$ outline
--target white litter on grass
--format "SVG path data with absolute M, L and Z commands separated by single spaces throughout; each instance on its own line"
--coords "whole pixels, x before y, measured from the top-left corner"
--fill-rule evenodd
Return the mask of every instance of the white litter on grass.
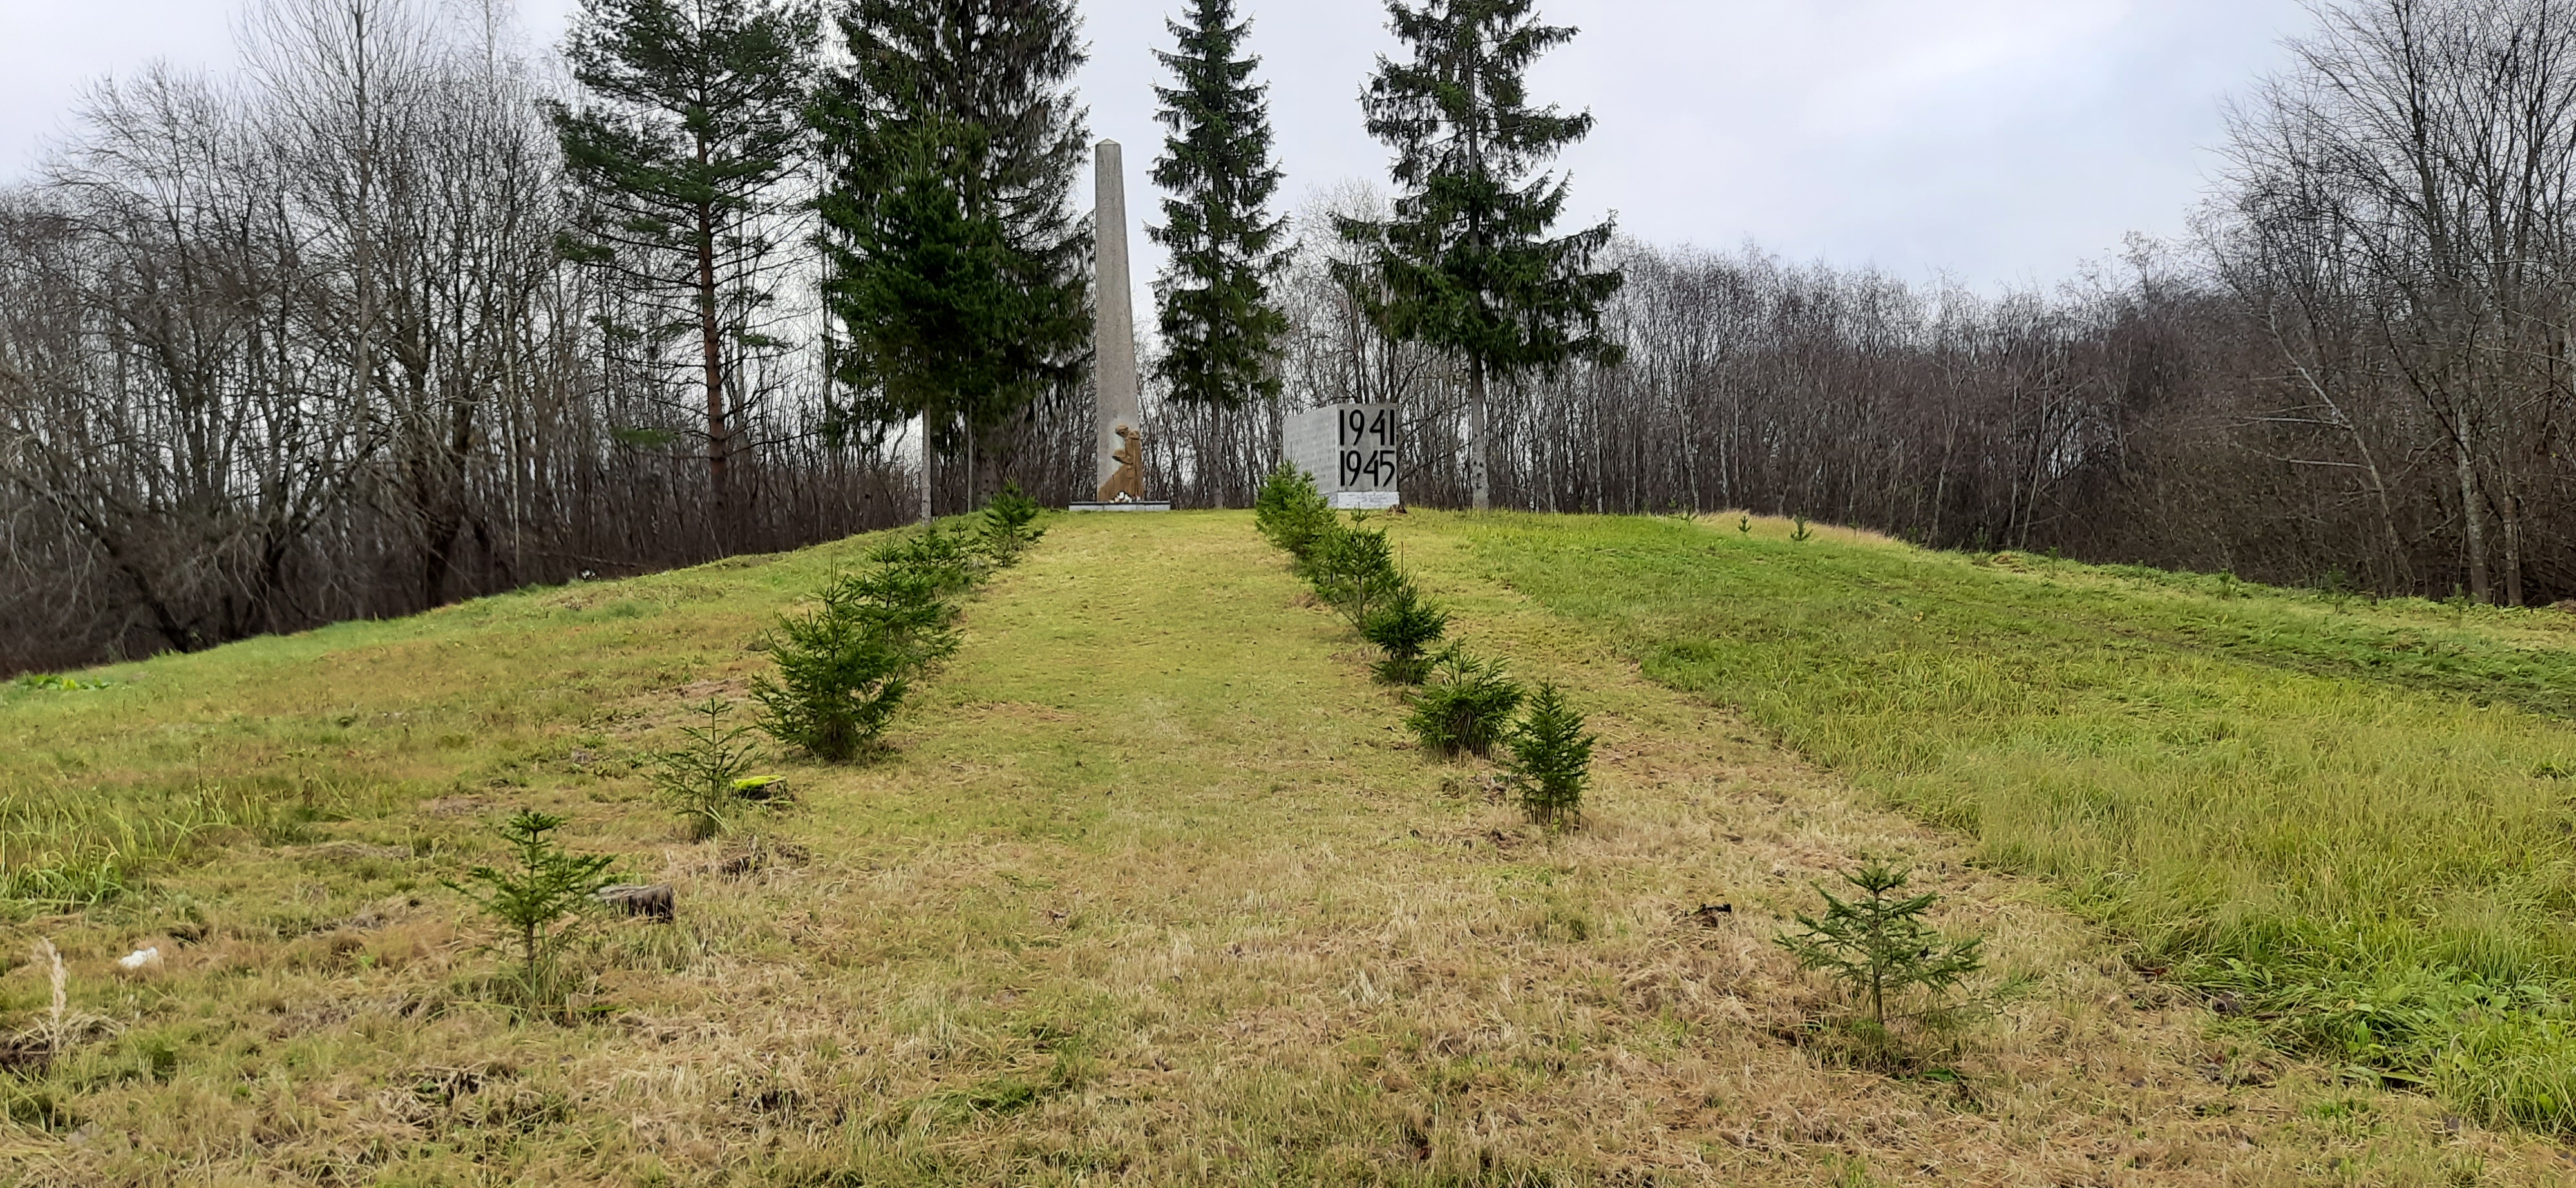
M 160 964 L 163 956 L 156 945 L 138 950 L 118 960 L 119 966 L 128 971 L 137 971 Z

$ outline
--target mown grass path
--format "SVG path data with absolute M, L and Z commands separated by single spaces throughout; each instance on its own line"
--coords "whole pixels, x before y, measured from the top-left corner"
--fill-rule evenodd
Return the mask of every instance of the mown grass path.
M 0 935 L 0 953 L 50 936 L 69 954 L 76 1033 L 62 1060 L 1 1079 L 0 1159 L 15 1179 L 44 1184 L 1596 1183 L 2539 1184 L 2557 1167 L 2545 1147 L 2471 1128 L 2446 1133 L 2429 1098 L 2367 1091 L 2207 1029 L 2207 1015 L 2139 980 L 2094 934 L 1940 834 L 1785 755 L 1728 712 L 1653 682 L 1621 654 L 1627 636 L 1509 589 L 1483 526 L 1427 514 L 1396 522 L 1404 552 L 1474 645 L 1566 686 L 1603 736 L 1589 829 L 1550 839 L 1488 795 L 1481 767 L 1425 762 L 1396 731 L 1401 709 L 1336 616 L 1312 605 L 1241 514 L 1056 519 L 1046 542 L 969 605 L 965 647 L 898 722 L 893 759 L 839 770 L 781 760 L 801 803 L 731 843 L 687 844 L 632 765 L 672 739 L 683 705 L 760 672 L 759 627 L 867 542 L 638 580 L 493 598 L 441 613 L 103 671 L 115 686 L 0 700 L 0 780 L 93 842 L 189 787 L 229 788 L 219 813 L 112 862 L 118 895 L 73 913 L 31 908 Z M 1807 883 L 1866 854 L 1901 857 L 1951 898 L 1945 921 L 1995 935 L 1994 1015 L 1916 1080 L 1837 1067 L 1802 1029 L 1830 1001 L 1768 942 Z M 574 817 L 573 841 L 679 887 L 680 924 L 607 927 L 580 959 L 597 977 L 589 1026 L 519 1023 L 483 1002 L 487 932 L 438 881 L 492 850 L 483 821 L 526 803 Z M 19 1027 L 45 1014 L 45 977 L 21 958 L 0 979 L 0 1020 Z M 171 954 L 162 969 L 121 976 L 112 958 L 145 943 Z

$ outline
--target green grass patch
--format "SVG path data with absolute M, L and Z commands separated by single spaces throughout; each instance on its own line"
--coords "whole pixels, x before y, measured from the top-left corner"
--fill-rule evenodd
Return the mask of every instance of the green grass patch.
M 0 915 L 26 915 L 108 903 L 127 896 L 154 872 L 241 841 L 283 846 L 323 840 L 317 823 L 379 821 L 437 797 L 503 800 L 566 776 L 585 783 L 624 771 L 633 748 L 610 745 L 620 702 L 653 689 L 682 686 L 735 659 L 768 618 L 872 541 L 865 539 L 774 558 L 747 558 L 615 584 L 540 588 L 463 603 L 408 620 L 354 623 L 0 687 Z
M 2209 577 L 2090 567 L 2039 559 L 1935 554 L 1890 544 L 1785 540 L 1662 520 L 1507 517 L 1460 525 L 1495 574 L 1557 612 L 1604 627 L 1657 679 L 1737 706 L 1792 745 L 1925 818 L 1973 832 L 1993 863 L 2053 879 L 2072 903 L 2133 941 L 2137 963 L 2199 986 L 2233 990 L 2290 1041 L 2447 1094 L 2489 1119 L 2576 1131 L 2576 803 L 2559 774 L 2576 768 L 2576 637 L 2555 612 L 2482 610 L 2410 600 L 2372 604 Z

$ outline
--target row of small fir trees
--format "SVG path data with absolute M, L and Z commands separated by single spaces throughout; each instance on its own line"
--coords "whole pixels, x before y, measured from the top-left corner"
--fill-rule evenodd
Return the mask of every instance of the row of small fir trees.
M 1506 748 L 1509 783 L 1531 821 L 1557 830 L 1578 824 L 1594 739 L 1552 682 L 1526 692 L 1499 660 L 1478 658 L 1446 637 L 1450 616 L 1400 569 L 1385 530 L 1345 521 L 1331 509 L 1309 475 L 1285 465 L 1271 475 L 1258 496 L 1255 521 L 1262 534 L 1292 557 L 1297 572 L 1383 654 L 1373 667 L 1380 681 L 1413 687 L 1408 727 L 1426 749 L 1452 756 Z M 1822 911 L 1794 916 L 1800 928 L 1774 938 L 1802 967 L 1827 973 L 1851 990 L 1862 1012 L 1849 1023 L 1860 1054 L 1873 1063 L 1904 1062 L 1904 1052 L 1889 1024 L 1902 1017 L 1944 1025 L 1954 1009 L 1942 996 L 1983 967 L 1982 942 L 1943 936 L 1924 919 L 1939 897 L 1905 891 L 1910 876 L 1886 862 L 1872 862 L 1841 877 L 1858 894 L 1847 899 L 1821 887 Z M 1931 1005 L 1910 1015 L 1891 1014 L 1889 1003 L 1911 989 L 1929 993 Z
M 1309 475 L 1285 464 L 1267 478 L 1256 500 L 1256 524 L 1264 536 L 1284 551 L 1321 600 L 1337 609 L 1361 636 L 1383 653 L 1373 668 L 1379 681 L 1410 688 L 1408 727 L 1425 749 L 1445 756 L 1488 755 L 1499 745 L 1507 750 L 1506 777 L 1530 821 L 1555 830 L 1578 826 L 1595 738 L 1553 682 L 1526 690 L 1498 659 L 1478 657 L 1459 642 L 1447 640 L 1449 611 L 1424 594 L 1399 565 L 1385 530 L 1335 514 Z
M 883 732 L 919 680 L 956 649 L 961 599 L 994 570 L 1013 564 L 1044 532 L 1035 526 L 1040 508 L 1013 486 L 994 497 L 971 528 L 932 526 L 877 546 L 863 570 L 837 575 L 816 594 L 810 608 L 784 614 L 766 642 L 778 672 L 753 680 L 759 729 L 776 741 L 827 762 L 848 762 L 884 753 Z M 525 808 L 498 827 L 512 854 L 504 865 L 477 865 L 447 884 L 473 901 L 506 935 L 501 948 L 510 959 L 492 984 L 500 999 L 532 1013 L 567 1018 L 573 980 L 562 958 L 616 880 L 612 858 L 569 851 L 556 835 L 568 822 L 562 817 Z M 749 774 L 759 753 L 749 728 L 730 724 L 731 704 L 712 698 L 688 707 L 697 724 L 682 727 L 683 746 L 653 755 L 647 777 L 696 840 L 722 835 L 745 813 L 783 804 L 782 782 Z M 672 917 L 667 898 L 654 913 L 665 921 Z

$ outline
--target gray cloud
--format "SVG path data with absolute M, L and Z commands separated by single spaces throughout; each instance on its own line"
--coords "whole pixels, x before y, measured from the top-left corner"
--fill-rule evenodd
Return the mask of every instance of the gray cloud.
M 1566 158 L 1583 218 L 1617 211 L 1624 229 L 1650 241 L 1732 248 L 1748 240 L 1790 259 L 1876 265 L 1913 280 L 1942 269 L 1975 286 L 2046 282 L 2116 251 L 2125 232 L 2177 235 L 2215 167 L 2222 101 L 2279 61 L 2278 41 L 2308 21 L 2295 0 L 1550 0 L 1544 13 L 1584 34 L 1543 64 L 1533 82 L 1542 98 L 1594 111 L 1600 130 Z M 109 73 L 132 73 L 154 58 L 210 69 L 229 68 L 231 0 L 0 0 L 0 176 L 27 174 L 45 138 L 61 134 L 83 85 Z M 1290 202 L 1349 177 L 1382 177 L 1386 154 L 1360 128 L 1356 97 L 1376 55 L 1394 49 L 1379 0 L 1245 0 L 1272 91 Z M 1093 0 L 1084 6 L 1093 58 L 1081 81 L 1097 133 L 1130 145 L 1130 208 L 1151 215 L 1141 170 L 1160 143 L 1149 86 L 1161 76 L 1151 54 L 1179 0 Z M 520 0 L 521 21 L 539 43 L 558 36 L 574 0 Z

